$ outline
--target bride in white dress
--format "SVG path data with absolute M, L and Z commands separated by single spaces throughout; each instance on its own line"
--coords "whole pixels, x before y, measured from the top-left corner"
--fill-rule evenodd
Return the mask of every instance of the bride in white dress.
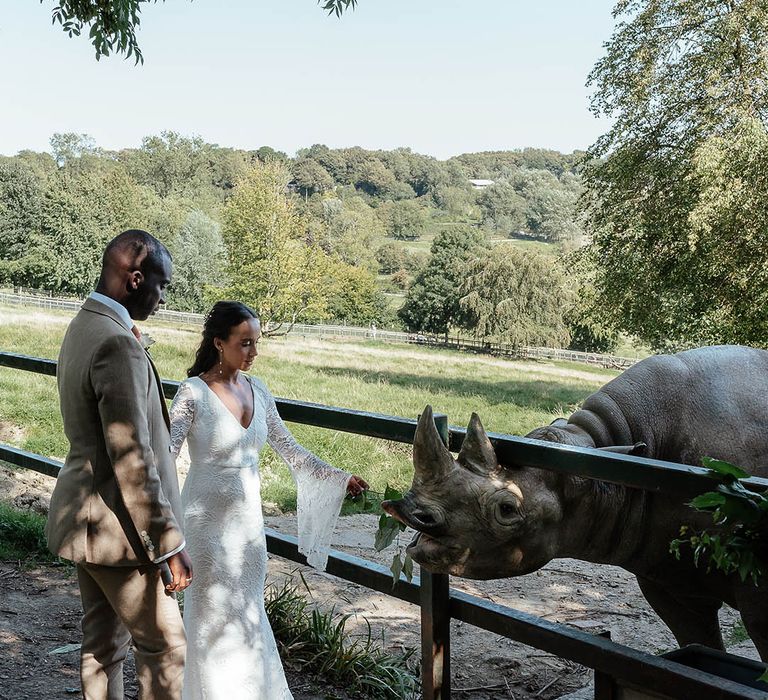
M 257 353 L 260 325 L 255 313 L 240 302 L 218 302 L 206 318 L 201 347 L 171 406 L 171 448 L 177 456 L 186 439 L 192 463 L 182 491 L 186 548 L 193 562 L 194 581 L 184 594 L 184 621 L 188 643 L 183 692 L 183 700 L 292 700 L 263 603 L 267 558 L 260 492 L 259 457 L 264 444 L 269 444 L 289 466 L 298 488 L 299 549 L 313 567 L 325 568 L 331 537 L 345 493 L 356 495 L 368 486 L 363 480 L 326 464 L 295 441 L 279 417 L 273 397 L 262 381 L 241 372 L 250 368 Z

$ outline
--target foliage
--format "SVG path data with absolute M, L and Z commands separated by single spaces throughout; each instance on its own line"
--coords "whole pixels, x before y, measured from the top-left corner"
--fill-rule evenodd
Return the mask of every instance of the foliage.
M 0 259 L 11 260 L 20 258 L 27 254 L 30 244 L 30 236 L 39 231 L 42 200 L 42 184 L 28 165 L 15 159 L 1 159 L 0 164 Z
M 472 219 L 476 211 L 474 194 L 472 189 L 466 183 L 461 186 L 452 185 L 440 185 L 434 188 L 432 192 L 432 197 L 435 204 L 438 208 L 444 211 L 455 220 L 464 221 Z
M 265 592 L 265 606 L 268 618 L 282 657 L 289 660 L 293 665 L 313 671 L 354 693 L 359 693 L 364 697 L 391 700 L 399 700 L 416 697 L 418 682 L 412 666 L 413 650 L 406 650 L 401 653 L 389 653 L 372 636 L 370 625 L 365 619 L 367 633 L 353 640 L 346 627 L 351 615 L 338 615 L 334 610 L 324 612 L 309 603 L 289 579 L 281 586 L 269 585 Z M 303 584 L 311 594 L 302 576 Z
M 570 336 L 569 349 L 585 352 L 604 353 L 614 353 L 618 346 L 619 336 L 617 331 L 606 323 L 595 311 L 593 274 L 586 263 L 582 251 L 577 251 L 564 258 L 564 263 L 568 268 L 578 285 L 571 304 L 567 309 L 564 317 Z
M 477 204 L 486 225 L 506 235 L 522 233 L 550 242 L 580 241 L 583 232 L 577 222 L 576 205 L 580 189 L 580 179 L 567 172 L 559 178 L 547 170 L 514 169 L 510 171 L 493 185 L 483 189 L 477 196 Z
M 321 193 L 333 189 L 334 185 L 334 180 L 325 168 L 314 160 L 304 158 L 297 161 L 292 165 L 292 172 L 295 183 L 301 194 L 307 196 L 316 193 Z
M 282 163 L 274 162 L 254 165 L 238 183 L 225 208 L 223 234 L 227 255 L 228 286 L 223 293 L 253 306 L 258 310 L 266 334 L 286 332 L 300 319 L 323 318 L 327 312 L 323 280 L 328 256 L 316 245 L 308 245 L 304 239 L 304 225 L 285 193 L 290 173 Z
M 196 210 L 189 213 L 186 220 L 169 245 L 173 258 L 173 279 L 167 299 L 168 306 L 176 310 L 202 313 L 207 310 L 208 300 L 205 291 L 209 288 L 223 285 L 224 279 L 222 273 L 225 263 L 223 241 L 219 224 L 201 212 Z
M 591 74 L 593 112 L 613 117 L 614 125 L 590 150 L 590 162 L 585 172 L 585 204 L 592 241 L 589 251 L 596 270 L 596 302 L 607 322 L 659 348 L 730 342 L 767 345 L 768 327 L 758 316 L 768 296 L 768 252 L 764 211 L 768 193 L 765 165 L 768 152 L 765 117 L 768 106 L 765 46 L 768 41 L 768 9 L 763 2 L 703 3 L 692 0 L 621 0 L 614 11 L 619 20 L 605 53 Z
M 491 338 L 517 345 L 538 345 L 561 347 L 569 342 L 564 314 L 570 303 L 570 291 L 563 273 L 551 258 L 534 253 L 524 253 L 511 244 L 500 243 L 483 255 L 470 261 L 465 268 L 465 277 L 460 286 L 460 306 L 463 312 L 462 326 L 482 338 Z
M 383 512 L 380 517 L 377 531 L 375 535 L 374 546 L 375 551 L 380 552 L 395 542 L 397 546 L 390 568 L 393 576 L 393 588 L 400 579 L 402 573 L 408 582 L 412 581 L 413 575 L 413 561 L 400 542 L 399 535 L 406 530 L 405 524 Z M 402 498 L 402 493 L 388 485 L 385 488 L 383 500 L 398 500 Z
M 391 282 L 397 289 L 404 290 L 408 288 L 409 282 L 409 276 L 406 270 L 401 268 L 393 273 L 391 277 Z
M 5 503 L 0 503 L 0 560 L 23 560 L 52 561 L 58 559 L 48 549 L 44 531 L 45 525 L 45 517 L 30 511 L 21 511 Z
M 702 464 L 709 469 L 709 474 L 719 482 L 715 491 L 706 492 L 694 498 L 689 505 L 699 511 L 711 513 L 713 522 L 718 529 L 714 531 L 705 530 L 691 532 L 689 527 L 683 526 L 680 533 L 685 539 L 675 539 L 670 546 L 670 550 L 679 560 L 682 545 L 689 545 L 693 551 L 694 562 L 698 566 L 703 555 L 707 557 L 707 570 L 714 568 L 726 574 L 737 573 L 743 582 L 749 577 L 757 587 L 767 570 L 768 562 L 768 495 L 748 490 L 739 480 L 751 477 L 748 473 L 730 463 L 705 457 Z
M 360 197 L 356 196 L 343 199 L 329 198 L 323 200 L 321 218 L 324 229 L 324 239 L 328 250 L 350 265 L 361 266 L 375 272 L 376 268 L 374 242 L 385 234 L 376 212 Z
M 388 203 L 380 208 L 389 235 L 398 240 L 418 240 L 425 231 L 426 221 L 424 210 L 418 202 L 406 200 Z
M 379 247 L 375 254 L 379 267 L 379 271 L 384 274 L 391 274 L 405 266 L 407 255 L 403 247 L 399 244 L 392 241 L 388 241 Z
M 143 63 L 143 55 L 137 41 L 136 30 L 140 24 L 140 12 L 150 0 L 57 0 L 59 4 L 53 8 L 52 19 L 54 24 L 58 23 L 69 37 L 80 36 L 83 30 L 89 28 L 88 36 L 95 50 L 96 60 L 113 53 L 124 54 L 127 59 L 134 55 L 136 64 Z M 318 0 L 318 4 L 329 13 L 340 17 L 345 10 L 355 7 L 358 0 Z
M 397 314 L 409 331 L 447 334 L 451 326 L 460 322 L 462 314 L 460 299 L 462 295 L 461 287 L 464 282 L 464 274 L 465 264 L 482 250 L 484 238 L 481 232 L 471 227 L 452 227 L 444 230 L 436 236 L 431 246 L 429 259 L 423 270 L 418 273 L 406 296 L 405 303 Z
M 484 223 L 488 226 L 507 235 L 521 230 L 526 226 L 525 212 L 526 202 L 522 195 L 511 185 L 507 183 L 498 183 L 483 189 L 477 197 L 477 204 L 482 214 Z
M 387 301 L 377 287 L 375 277 L 365 269 L 349 265 L 337 260 L 328 266 L 328 293 L 327 306 L 329 319 L 344 321 L 351 325 L 366 326 L 372 323 L 381 323 L 386 313 Z
M 419 274 L 424 284 L 413 289 L 405 311 L 410 327 L 441 333 L 456 324 L 458 265 L 466 254 L 462 243 L 456 261 L 449 255 L 432 259 L 432 267 L 425 275 L 428 245 L 410 242 L 450 227 L 461 237 L 482 235 L 468 223 L 479 212 L 463 166 L 458 160 L 442 161 L 401 148 L 377 152 L 356 147 L 337 149 L 315 144 L 292 159 L 266 145 L 252 152 L 222 147 L 170 131 L 144 137 L 140 147 L 111 152 L 98 147 L 87 133 L 56 133 L 51 140 L 52 155 L 25 151 L 12 158 L 0 158 L 0 280 L 80 296 L 88 293 L 97 279 L 103 245 L 122 228 L 144 228 L 168 245 L 175 257 L 175 279 L 169 294 L 169 308 L 202 310 L 221 295 L 245 297 L 272 319 L 315 321 L 334 316 L 385 326 L 398 325 L 395 296 L 386 301 L 372 287 L 371 275 L 380 272 L 393 277 L 378 279 L 378 289 L 401 294 Z M 244 194 L 236 183 L 247 182 L 253 169 L 283 166 L 282 180 L 294 179 L 296 187 L 277 186 L 272 201 L 251 201 L 251 213 L 263 224 L 253 227 L 242 219 L 237 233 L 223 240 L 233 211 L 243 204 Z M 516 166 L 505 182 L 545 182 L 574 192 L 575 175 L 565 169 L 558 178 L 548 171 L 522 171 Z M 269 209 L 282 212 L 273 222 L 279 235 L 269 242 L 276 254 L 259 251 L 255 258 L 248 242 L 266 236 Z M 343 290 L 331 274 L 338 269 L 351 288 Z M 384 240 L 388 234 L 405 240 L 402 244 Z M 238 284 L 227 282 L 236 267 Z M 361 272 L 335 266 L 340 262 Z
M 569 155 L 550 150 L 531 148 L 509 151 L 491 151 L 476 153 L 463 154 L 451 159 L 449 163 L 454 162 L 459 164 L 468 178 L 477 179 L 491 179 L 504 178 L 517 169 L 546 170 L 558 177 L 567 172 L 575 172 L 584 155 L 582 151 L 575 151 Z

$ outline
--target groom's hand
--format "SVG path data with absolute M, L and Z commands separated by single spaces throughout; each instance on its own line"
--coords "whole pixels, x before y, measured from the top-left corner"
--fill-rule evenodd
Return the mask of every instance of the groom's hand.
M 368 483 L 359 476 L 354 475 L 350 477 L 347 486 L 347 492 L 350 496 L 355 497 L 361 494 L 363 491 L 368 490 L 369 486 Z
M 190 584 L 193 578 L 191 561 L 185 550 L 181 551 L 169 557 L 167 561 L 172 577 L 172 581 L 166 586 L 166 590 L 170 592 L 179 592 L 185 590 Z

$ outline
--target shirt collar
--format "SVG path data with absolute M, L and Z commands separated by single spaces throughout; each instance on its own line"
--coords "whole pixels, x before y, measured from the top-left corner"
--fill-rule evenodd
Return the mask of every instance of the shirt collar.
M 121 304 L 110 297 L 94 291 L 88 297 L 108 307 L 114 311 L 122 322 L 126 329 L 131 330 L 134 324 L 127 309 Z

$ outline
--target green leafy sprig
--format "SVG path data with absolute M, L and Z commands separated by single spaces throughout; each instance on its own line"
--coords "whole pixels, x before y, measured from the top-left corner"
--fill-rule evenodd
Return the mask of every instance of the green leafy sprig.
M 715 490 L 697 496 L 688 504 L 700 512 L 710 512 L 718 530 L 691 531 L 687 525 L 680 528 L 681 538 L 673 540 L 669 549 L 679 560 L 682 546 L 689 545 L 693 551 L 694 562 L 698 566 L 702 556 L 707 556 L 707 570 L 714 568 L 728 574 L 737 573 L 743 582 L 750 578 L 756 586 L 765 573 L 768 565 L 768 496 L 748 490 L 739 480 L 749 478 L 750 474 L 738 467 L 725 461 L 705 457 L 702 462 L 711 475 L 720 482 Z
M 413 562 L 409 554 L 405 552 L 405 548 L 400 542 L 400 535 L 406 528 L 405 524 L 383 512 L 379 519 L 379 525 L 375 537 L 374 548 L 378 553 L 396 541 L 397 549 L 393 557 L 390 569 L 393 576 L 393 588 L 400 578 L 401 574 L 405 575 L 407 581 L 411 582 L 413 577 Z M 403 494 L 387 485 L 385 489 L 384 500 L 399 500 Z

